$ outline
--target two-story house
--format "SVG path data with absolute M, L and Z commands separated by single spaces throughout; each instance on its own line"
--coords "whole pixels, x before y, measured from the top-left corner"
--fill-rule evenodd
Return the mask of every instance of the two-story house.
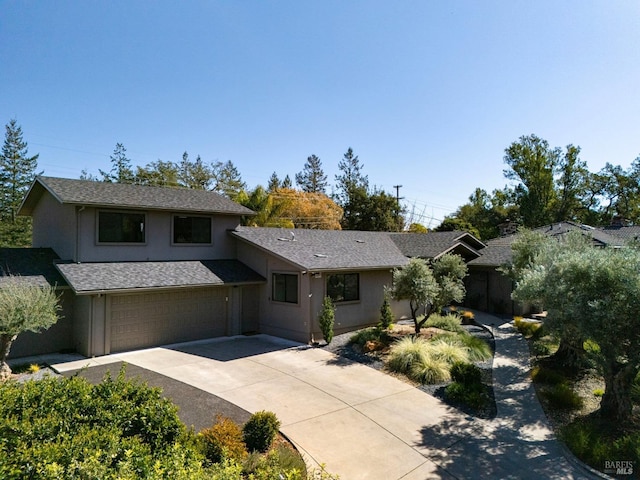
M 52 334 L 42 334 L 36 343 L 33 336 L 19 337 L 12 354 L 69 349 L 91 356 L 155 345 L 240 333 L 247 318 L 255 319 L 256 289 L 265 279 L 235 259 L 235 242 L 226 232 L 238 226 L 243 215 L 252 215 L 253 211 L 212 192 L 38 177 L 27 194 L 18 213 L 33 217 L 33 249 L 46 248 L 55 253 L 55 267 L 69 291 L 63 295 L 65 317 L 52 330 Z M 56 330 L 64 330 L 65 335 L 55 335 Z
M 266 333 L 306 343 L 323 338 L 317 320 L 324 296 L 330 296 L 336 307 L 336 334 L 378 323 L 385 287 L 391 285 L 393 269 L 406 265 L 411 257 L 435 258 L 447 252 L 459 253 L 468 260 L 478 257 L 483 244 L 469 234 L 458 232 L 436 232 L 423 234 L 240 227 L 242 218 L 255 212 L 213 192 L 42 177 L 37 177 L 23 201 L 19 213 L 33 218 L 33 249 L 0 249 L 0 289 L 3 275 L 21 275 L 25 281 L 58 286 L 65 316 L 46 333 L 20 335 L 11 350 L 14 357 L 67 350 L 90 356 L 193 340 L 255 332 Z M 391 302 L 397 319 L 409 314 L 407 302 Z

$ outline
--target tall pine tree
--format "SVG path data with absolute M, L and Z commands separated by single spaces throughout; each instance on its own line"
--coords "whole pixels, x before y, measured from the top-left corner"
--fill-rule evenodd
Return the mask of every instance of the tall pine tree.
M 22 129 L 14 118 L 6 125 L 5 138 L 0 157 L 0 246 L 31 246 L 31 223 L 30 218 L 22 217 L 17 217 L 17 211 L 25 195 L 36 176 L 37 160 L 39 155 L 29 156 L 27 143 L 23 139 Z
M 302 172 L 296 173 L 295 178 L 296 182 L 302 191 L 309 193 L 325 193 L 327 185 L 327 177 L 322 168 L 322 164 L 320 158 L 315 155 L 311 155 L 307 159 Z

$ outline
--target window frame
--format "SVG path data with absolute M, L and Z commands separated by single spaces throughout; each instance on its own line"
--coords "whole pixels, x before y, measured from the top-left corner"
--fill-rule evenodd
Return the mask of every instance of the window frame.
M 360 295 L 360 272 L 335 272 L 327 275 L 327 278 L 325 286 L 326 290 L 326 295 L 335 303 L 342 304 L 359 302 L 361 298 Z M 330 284 L 332 277 L 343 277 L 341 282 L 342 286 L 342 296 L 334 296 L 332 290 L 337 286 L 330 287 Z M 353 288 L 347 280 L 346 277 L 350 277 L 355 275 L 355 298 L 351 297 L 347 299 L 347 290 Z
M 213 225 L 212 216 L 201 215 L 179 214 L 177 213 L 172 215 L 171 219 L 171 245 L 176 246 L 209 246 L 213 244 L 213 231 L 212 229 Z M 185 218 L 190 219 L 203 219 L 208 220 L 209 225 L 208 231 L 209 241 L 205 242 L 196 242 L 190 241 L 180 242 L 176 241 L 176 220 Z
M 272 281 L 271 290 L 271 301 L 277 303 L 291 305 L 299 305 L 300 299 L 300 277 L 298 273 L 284 272 L 272 272 L 271 281 Z M 284 280 L 284 299 L 280 299 L 280 297 L 277 293 L 276 288 L 279 284 L 277 281 L 276 277 L 282 277 Z M 287 285 L 287 279 L 295 279 L 295 301 L 289 300 L 288 294 L 292 292 L 293 286 Z
M 96 211 L 96 245 L 121 245 L 142 246 L 147 244 L 147 213 L 142 211 L 126 210 L 113 210 L 101 209 Z M 131 216 L 142 216 L 142 241 L 129 240 L 115 241 L 101 239 L 101 231 L 104 231 L 101 227 L 101 214 L 112 215 L 121 215 L 120 228 L 123 226 L 123 217 L 128 215 Z

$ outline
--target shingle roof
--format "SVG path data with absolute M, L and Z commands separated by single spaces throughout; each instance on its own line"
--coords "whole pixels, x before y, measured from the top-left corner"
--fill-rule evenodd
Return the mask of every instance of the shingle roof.
M 28 193 L 20 209 L 19 214 L 24 215 L 30 215 L 41 195 L 47 191 L 61 203 L 88 206 L 98 206 L 118 208 L 140 208 L 156 210 L 164 210 L 205 213 L 216 213 L 240 215 L 254 215 L 253 211 L 217 193 L 203 190 L 145 186 L 38 176 Z
M 455 231 L 449 232 L 407 233 L 390 233 L 391 238 L 405 256 L 409 257 L 432 258 L 437 258 L 446 253 L 457 253 L 466 258 L 474 258 L 480 255 L 476 249 L 486 246 L 472 235 L 465 232 Z
M 19 276 L 20 280 L 32 285 L 43 286 L 67 286 L 64 280 L 56 269 L 53 262 L 60 259 L 53 250 L 49 248 L 0 248 L 0 285 L 6 280 L 8 276 Z
M 263 282 L 264 278 L 248 267 L 237 260 L 211 260 L 208 261 L 129 262 L 89 263 L 60 263 L 56 265 L 76 294 L 85 294 L 102 292 L 129 291 L 139 289 L 189 287 L 214 286 L 226 284 L 235 284 L 258 283 Z
M 534 229 L 534 231 L 542 233 L 546 235 L 555 237 L 565 235 L 569 232 L 577 230 L 582 232 L 586 235 L 591 236 L 595 244 L 599 246 L 612 246 L 616 247 L 621 246 L 627 241 L 634 238 L 634 234 L 640 234 L 640 227 L 618 227 L 596 228 L 572 222 L 560 222 Z M 487 247 L 479 251 L 480 257 L 469 262 L 469 266 L 499 266 L 510 263 L 512 259 L 511 243 L 518 238 L 518 233 L 493 239 L 487 242 Z
M 384 232 L 347 231 L 300 229 L 265 228 L 251 227 L 240 227 L 233 231 L 232 235 L 297 266 L 302 270 L 317 271 L 327 270 L 380 269 L 400 267 L 407 264 L 408 260 L 392 240 L 389 234 Z

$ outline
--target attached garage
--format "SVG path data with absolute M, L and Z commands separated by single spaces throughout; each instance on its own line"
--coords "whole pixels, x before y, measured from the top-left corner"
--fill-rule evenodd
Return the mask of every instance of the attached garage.
M 109 319 L 111 352 L 116 352 L 167 344 L 223 336 L 227 334 L 227 309 L 228 289 L 224 287 L 212 287 L 214 288 L 186 289 L 156 293 L 114 295 L 110 297 Z
M 76 351 L 87 356 L 96 356 L 125 351 L 209 338 L 240 334 L 250 325 L 257 310 L 256 286 L 265 283 L 264 278 L 237 260 L 212 260 L 206 261 L 85 263 L 61 263 L 56 266 L 75 293 L 73 312 Z

